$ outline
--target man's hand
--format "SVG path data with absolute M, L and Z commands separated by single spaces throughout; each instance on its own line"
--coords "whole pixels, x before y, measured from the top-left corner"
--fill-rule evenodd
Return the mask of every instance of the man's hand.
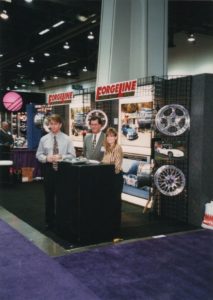
M 57 155 L 53 155 L 53 162 L 57 162 L 61 160 L 62 160 L 62 156 L 59 154 L 55 154 Z
M 47 158 L 47 162 L 53 163 L 51 162 L 57 162 L 62 160 L 62 156 L 59 154 L 55 154 L 57 155 L 48 155 Z
M 48 155 L 46 158 L 47 162 L 53 163 L 51 162 L 55 161 L 52 159 L 54 159 L 54 155 Z

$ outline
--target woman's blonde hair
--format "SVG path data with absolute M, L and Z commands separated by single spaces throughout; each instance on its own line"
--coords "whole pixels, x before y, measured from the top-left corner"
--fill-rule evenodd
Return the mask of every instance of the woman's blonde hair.
M 106 132 L 106 135 L 104 141 L 104 146 L 106 150 L 106 152 L 109 152 L 113 149 L 111 148 L 110 147 L 110 146 L 107 141 L 107 136 L 111 135 L 117 137 L 118 137 L 118 134 L 115 128 L 109 127 Z M 117 138 L 115 141 L 115 144 L 113 148 L 115 147 L 117 143 Z

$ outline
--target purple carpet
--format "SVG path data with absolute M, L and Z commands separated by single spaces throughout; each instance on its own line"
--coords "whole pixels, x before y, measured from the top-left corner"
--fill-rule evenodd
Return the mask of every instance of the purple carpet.
M 113 245 L 56 258 L 66 269 L 83 283 L 91 290 L 102 299 L 111 300 L 115 299 L 126 300 L 195 300 L 208 300 L 213 299 L 213 231 L 209 230 L 203 230 L 195 232 L 161 238 Z
M 94 300 L 99 298 L 83 284 L 62 266 L 42 252 L 32 244 L 26 240 L 23 236 L 0 220 L 0 299 L 3 300 L 52 300 L 72 300 L 76 299 L 87 300 Z

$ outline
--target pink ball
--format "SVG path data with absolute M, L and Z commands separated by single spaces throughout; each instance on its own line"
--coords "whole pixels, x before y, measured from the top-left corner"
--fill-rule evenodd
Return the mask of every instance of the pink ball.
M 21 95 L 15 92 L 9 92 L 5 94 L 3 98 L 3 104 L 7 110 L 12 111 L 16 111 L 20 110 L 23 104 L 23 101 Z

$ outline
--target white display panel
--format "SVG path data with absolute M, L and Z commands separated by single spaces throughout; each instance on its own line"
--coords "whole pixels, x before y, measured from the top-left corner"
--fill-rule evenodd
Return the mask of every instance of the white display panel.
M 83 136 L 88 130 L 88 129 L 85 124 L 86 117 L 87 113 L 91 110 L 91 98 L 90 94 L 86 94 L 86 98 L 82 95 L 76 95 L 72 101 L 70 105 L 70 132 L 69 134 L 71 137 L 75 147 L 83 147 Z
M 127 99 L 120 99 L 119 104 L 119 141 L 125 153 L 137 154 L 144 155 L 151 155 L 151 147 L 152 129 L 152 125 L 154 117 L 152 94 L 145 97 L 138 96 L 134 97 L 130 97 Z

